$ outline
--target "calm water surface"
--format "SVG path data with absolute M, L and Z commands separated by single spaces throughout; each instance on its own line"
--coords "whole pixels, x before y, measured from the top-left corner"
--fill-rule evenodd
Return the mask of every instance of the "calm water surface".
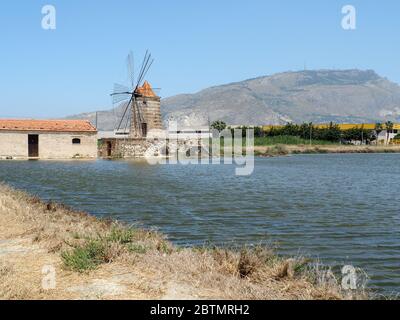
M 277 243 L 282 254 L 302 254 L 321 259 L 325 263 L 340 266 L 350 264 L 365 269 L 372 279 L 369 285 L 385 293 L 400 292 L 400 214 L 399 210 L 400 154 L 356 154 L 352 155 L 305 155 L 257 160 L 254 175 L 247 177 L 235 177 L 233 166 L 224 165 L 194 166 L 173 165 L 151 166 L 143 162 L 106 161 L 86 162 L 0 162 L 0 179 L 16 187 L 24 189 L 47 200 L 59 201 L 101 217 L 110 217 L 148 227 L 157 227 L 173 241 L 181 245 L 197 245 L 211 242 L 216 244 L 237 243 L 258 243 L 262 241 Z

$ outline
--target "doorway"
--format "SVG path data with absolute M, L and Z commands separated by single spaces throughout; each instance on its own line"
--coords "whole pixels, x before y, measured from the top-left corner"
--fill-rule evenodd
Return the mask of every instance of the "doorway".
M 112 155 L 112 144 L 111 142 L 107 142 L 107 157 L 111 157 Z
M 142 123 L 142 135 L 143 137 L 147 137 L 147 123 Z
M 28 157 L 33 158 L 38 158 L 39 156 L 39 135 L 28 135 Z

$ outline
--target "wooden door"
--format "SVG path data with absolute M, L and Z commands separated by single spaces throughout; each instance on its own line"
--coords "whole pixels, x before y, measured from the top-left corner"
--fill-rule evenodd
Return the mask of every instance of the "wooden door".
M 39 136 L 37 135 L 28 135 L 28 156 L 34 158 L 40 157 L 39 156 Z

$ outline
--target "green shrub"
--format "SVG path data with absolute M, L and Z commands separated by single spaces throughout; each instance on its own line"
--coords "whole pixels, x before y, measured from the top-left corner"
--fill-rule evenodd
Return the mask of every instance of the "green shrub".
M 74 271 L 83 272 L 89 270 L 95 269 L 99 264 L 106 262 L 106 244 L 101 241 L 97 240 L 90 240 L 82 246 L 77 247 L 70 251 L 63 252 L 61 255 L 65 267 Z

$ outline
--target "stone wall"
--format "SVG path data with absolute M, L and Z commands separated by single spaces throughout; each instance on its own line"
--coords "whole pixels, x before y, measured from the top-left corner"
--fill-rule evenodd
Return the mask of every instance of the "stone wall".
M 85 158 L 97 158 L 97 133 L 53 133 L 31 132 L 0 132 L 0 159 L 28 159 L 28 134 L 38 134 L 39 138 L 39 159 L 62 159 Z M 72 139 L 80 139 L 81 144 L 73 144 Z
M 101 157 L 106 158 L 139 158 L 145 156 L 147 151 L 158 142 L 157 139 L 153 139 L 137 138 L 125 139 L 108 138 L 104 139 L 101 139 L 100 144 L 99 152 Z M 155 155 L 159 156 L 160 154 Z
M 155 157 L 172 156 L 178 152 L 183 153 L 191 152 L 194 156 L 202 144 L 200 140 L 195 139 L 183 140 L 169 140 L 153 138 L 146 138 L 138 139 L 140 138 L 124 139 L 109 138 L 105 139 L 101 139 L 99 151 L 100 157 L 107 158 L 132 158 Z

